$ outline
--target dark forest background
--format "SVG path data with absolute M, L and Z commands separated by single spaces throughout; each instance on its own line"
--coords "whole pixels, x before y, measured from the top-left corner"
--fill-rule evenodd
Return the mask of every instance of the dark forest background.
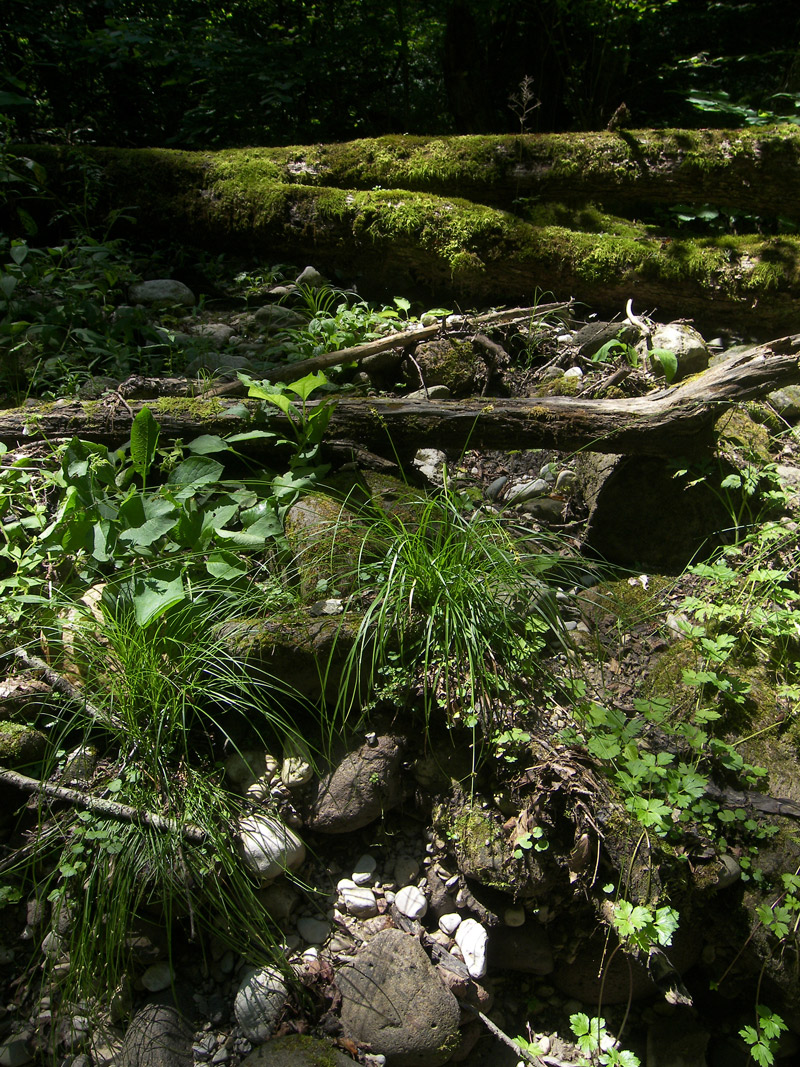
M 0 7 L 0 105 L 7 136 L 19 141 L 195 148 L 335 141 L 391 133 L 439 134 L 603 129 L 624 100 L 634 126 L 731 126 L 800 119 L 800 8 L 795 0 L 714 3 L 707 0 L 301 0 L 51 0 L 5 0 Z M 509 101 L 527 75 L 531 95 L 524 109 Z

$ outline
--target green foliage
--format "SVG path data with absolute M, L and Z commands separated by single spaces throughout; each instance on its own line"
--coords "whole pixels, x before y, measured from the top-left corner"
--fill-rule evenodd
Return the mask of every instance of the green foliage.
M 437 709 L 450 725 L 463 724 L 473 731 L 480 724 L 487 736 L 504 735 L 495 721 L 503 704 L 513 702 L 540 670 L 538 663 L 550 629 L 558 623 L 545 578 L 549 569 L 565 566 L 547 542 L 531 532 L 529 542 L 535 549 L 523 549 L 519 534 L 485 511 L 474 512 L 447 487 L 440 497 L 421 503 L 411 519 L 398 512 L 374 515 L 362 546 L 358 582 L 371 595 L 347 667 L 355 686 L 343 686 L 343 694 L 365 687 L 380 686 L 381 679 L 397 667 L 422 679 L 422 701 L 426 722 Z M 521 734 L 510 735 L 498 744 L 521 741 Z
M 590 1061 L 582 1060 L 583 1064 L 615 1065 L 613 1067 L 639 1067 L 640 1061 L 634 1053 L 626 1050 L 618 1050 L 615 1039 L 607 1032 L 605 1019 L 601 1017 L 590 1018 L 584 1013 L 576 1013 L 570 1016 L 570 1025 L 580 1050 L 583 1054 L 591 1057 Z
M 669 946 L 679 925 L 679 917 L 675 909 L 668 906 L 653 908 L 642 905 L 634 905 L 624 900 L 619 900 L 614 903 L 613 925 L 623 945 L 636 948 L 646 953 L 654 945 Z
M 64 772 L 64 754 L 91 738 L 103 746 L 105 757 L 91 784 L 92 793 L 110 795 L 114 801 L 173 820 L 174 829 L 166 830 L 73 810 L 45 817 L 31 853 L 23 852 L 12 873 L 17 884 L 36 879 L 36 892 L 51 903 L 53 938 L 70 960 L 69 976 L 57 984 L 65 1003 L 109 995 L 130 969 L 130 938 L 138 921 L 162 917 L 168 937 L 218 937 L 253 962 L 271 960 L 276 954 L 272 925 L 258 898 L 257 887 L 244 870 L 236 847 L 235 826 L 243 804 L 224 788 L 216 763 L 226 747 L 233 752 L 243 731 L 270 751 L 299 741 L 288 707 L 300 707 L 299 698 L 277 680 L 237 658 L 226 639 L 224 622 L 234 613 L 264 613 L 260 590 L 208 585 L 194 588 L 193 596 L 143 625 L 127 603 L 106 595 L 90 609 L 80 603 L 66 604 L 68 624 L 53 627 L 47 635 L 55 661 L 65 657 L 81 670 L 88 711 L 72 702 L 52 711 L 47 727 L 52 743 L 46 774 Z M 203 831 L 203 840 L 189 839 L 179 829 L 187 825 Z M 60 922 L 66 911 L 71 917 L 66 935 Z
M 290 477 L 257 473 L 252 478 L 227 482 L 222 462 L 212 456 L 235 457 L 235 439 L 228 441 L 209 435 L 162 453 L 157 450 L 157 426 L 145 407 L 135 421 L 131 446 L 113 452 L 101 445 L 75 439 L 57 448 L 58 469 L 52 471 L 21 458 L 0 470 L 0 511 L 4 520 L 0 550 L 0 592 L 4 597 L 2 613 L 9 622 L 19 622 L 34 602 L 45 607 L 53 568 L 58 572 L 64 592 L 105 580 L 116 595 L 132 603 L 142 626 L 188 596 L 192 581 L 213 578 L 235 584 L 251 567 L 242 560 L 257 553 L 266 558 L 283 548 L 281 515 L 299 489 Z
M 139 277 L 130 269 L 128 249 L 119 241 L 98 241 L 86 236 L 53 247 L 37 248 L 22 240 L 0 239 L 0 390 L 5 390 L 17 405 L 31 393 L 52 399 L 73 395 L 96 374 L 123 378 L 132 373 L 150 373 L 163 363 L 169 346 L 138 309 L 128 307 L 120 313 L 116 307 L 124 301 L 127 287 Z
M 787 1027 L 782 1018 L 763 1005 L 758 1004 L 756 1008 L 757 1021 L 755 1027 L 747 1025 L 738 1032 L 748 1046 L 752 1059 L 761 1067 L 771 1067 L 775 1060 L 775 1051 L 781 1033 L 786 1031 Z

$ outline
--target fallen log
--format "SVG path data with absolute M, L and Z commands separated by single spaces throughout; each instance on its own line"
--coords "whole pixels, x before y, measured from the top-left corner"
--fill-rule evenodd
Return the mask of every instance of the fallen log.
M 380 454 L 410 455 L 421 447 L 432 446 L 455 452 L 470 448 L 499 449 L 550 448 L 566 452 L 584 450 L 608 453 L 676 457 L 700 452 L 711 444 L 713 424 L 725 406 L 762 396 L 784 385 L 800 382 L 800 333 L 762 344 L 729 359 L 683 383 L 639 397 L 618 399 L 547 396 L 525 399 L 488 398 L 457 401 L 437 401 L 382 398 L 344 398 L 336 401 L 329 426 L 328 439 L 344 438 Z M 145 403 L 124 401 L 115 394 L 108 401 L 64 402 L 0 411 L 0 442 L 11 447 L 37 434 L 49 439 L 75 436 L 116 446 L 129 438 L 133 417 L 146 405 L 159 423 L 162 439 L 190 438 L 200 434 L 228 435 L 262 427 L 292 440 L 294 435 L 286 415 L 257 401 L 227 402 L 220 399 L 162 398 Z M 250 450 L 264 454 L 271 444 L 262 440 L 249 443 Z
M 690 195 L 683 183 L 710 174 L 699 186 L 700 203 L 717 191 L 765 190 L 765 213 L 791 203 L 794 178 L 787 188 L 783 159 L 795 160 L 800 139 L 793 130 L 752 143 L 740 132 L 705 139 L 680 131 L 636 131 L 636 136 L 604 133 L 558 141 L 534 138 L 499 144 L 502 166 L 459 163 L 441 182 L 420 184 L 400 168 L 397 182 L 386 185 L 367 170 L 366 186 L 349 188 L 337 184 L 350 178 L 349 169 L 320 169 L 315 184 L 300 184 L 260 148 L 209 154 L 159 150 L 87 149 L 103 172 L 103 201 L 96 206 L 101 219 L 122 205 L 147 204 L 146 213 L 136 221 L 136 236 L 156 235 L 163 240 L 191 241 L 211 250 L 309 263 L 339 277 L 346 263 L 347 283 L 357 283 L 361 293 L 379 300 L 396 291 L 425 302 L 476 305 L 531 301 L 537 292 L 574 293 L 583 301 L 612 314 L 636 291 L 638 304 L 659 310 L 659 318 L 691 317 L 711 332 L 736 326 L 764 337 L 794 330 L 800 286 L 800 239 L 795 235 L 695 235 L 601 214 L 573 200 L 571 207 L 539 200 L 540 173 L 548 176 L 542 190 L 562 201 L 568 173 L 582 176 L 588 152 L 608 178 L 587 183 L 610 197 L 616 211 L 639 210 L 642 202 L 627 201 L 638 190 L 655 203 L 664 171 L 681 179 L 667 187 L 666 203 Z M 67 188 L 70 160 L 58 147 L 41 145 L 29 150 L 45 166 L 53 192 Z M 489 190 L 506 188 L 500 208 Z M 729 161 L 732 156 L 751 160 L 745 168 Z M 518 199 L 535 201 L 535 209 L 519 206 Z M 421 175 L 434 169 L 418 161 Z M 446 137 L 433 145 L 447 150 Z

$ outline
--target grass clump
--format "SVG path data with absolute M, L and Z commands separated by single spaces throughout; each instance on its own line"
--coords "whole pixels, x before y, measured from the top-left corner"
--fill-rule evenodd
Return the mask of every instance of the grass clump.
M 540 661 L 550 633 L 559 627 L 553 592 L 544 577 L 566 564 L 550 541 L 544 545 L 538 535 L 524 537 L 494 514 L 469 508 L 446 483 L 442 493 L 423 502 L 416 514 L 379 512 L 363 542 L 358 573 L 360 594 L 367 603 L 357 637 L 348 659 L 344 693 L 371 691 L 405 700 L 412 695 L 422 710 L 427 731 L 435 714 L 441 714 L 448 726 L 462 725 L 489 735 L 501 724 L 506 706 L 528 694 L 542 672 Z
M 70 784 L 70 752 L 95 750 L 100 758 L 79 789 L 92 797 L 109 799 L 137 810 L 141 817 L 132 821 L 72 807 L 54 813 L 41 808 L 29 849 L 5 876 L 10 885 L 50 905 L 44 957 L 34 952 L 29 977 L 31 984 L 41 963 L 43 987 L 60 995 L 52 1010 L 67 1017 L 77 1003 L 104 1004 L 131 987 L 136 976 L 135 935 L 139 924 L 157 922 L 163 930 L 170 962 L 176 945 L 194 941 L 205 953 L 210 936 L 221 940 L 251 963 L 274 961 L 277 955 L 271 920 L 258 898 L 259 883 L 248 874 L 238 849 L 237 824 L 247 805 L 225 786 L 223 758 L 246 747 L 281 753 L 302 741 L 290 709 L 298 707 L 297 697 L 279 682 L 237 657 L 229 648 L 219 621 L 244 608 L 245 593 L 208 587 L 143 627 L 128 601 L 108 595 L 91 609 L 73 605 L 69 614 L 69 641 L 61 647 L 62 671 L 82 674 L 85 705 L 69 700 L 50 713 L 51 754 L 41 778 Z M 50 649 L 55 656 L 60 635 L 56 634 Z

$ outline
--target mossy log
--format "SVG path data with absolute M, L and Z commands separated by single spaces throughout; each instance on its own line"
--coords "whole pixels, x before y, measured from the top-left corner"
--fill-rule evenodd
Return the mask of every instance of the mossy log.
M 380 454 L 390 450 L 406 456 L 425 445 L 455 450 L 471 447 L 502 449 L 548 448 L 677 457 L 701 451 L 711 445 L 713 423 L 725 406 L 768 393 L 782 386 L 800 381 L 800 338 L 799 334 L 762 345 L 736 356 L 681 384 L 637 398 L 597 400 L 557 396 L 528 399 L 491 398 L 460 401 L 417 401 L 376 398 L 337 400 L 329 426 L 329 438 L 345 438 Z M 160 425 L 162 438 L 184 438 L 205 433 L 225 435 L 264 424 L 276 433 L 293 434 L 284 415 L 255 401 L 226 403 L 219 399 L 165 398 L 148 402 L 120 403 L 118 397 L 110 403 L 61 402 L 0 412 L 0 442 L 12 446 L 37 433 L 51 439 L 69 435 L 116 445 L 128 439 L 133 417 L 143 406 L 149 406 Z
M 401 292 L 439 303 L 498 304 L 533 301 L 543 291 L 574 296 L 603 310 L 619 311 L 629 298 L 663 316 L 690 316 L 711 329 L 735 326 L 768 337 L 797 328 L 794 304 L 800 295 L 800 237 L 726 236 L 666 239 L 661 230 L 580 207 L 589 199 L 640 215 L 643 204 L 709 201 L 750 213 L 787 214 L 800 202 L 799 131 L 783 127 L 759 131 L 672 131 L 476 138 L 385 138 L 346 145 L 192 153 L 165 150 L 85 149 L 103 173 L 101 211 L 133 205 L 137 230 L 254 257 L 309 262 L 371 297 Z M 56 147 L 38 146 L 30 151 L 46 165 L 54 189 L 65 183 L 67 156 Z M 572 208 L 547 208 L 548 197 L 570 203 Z

